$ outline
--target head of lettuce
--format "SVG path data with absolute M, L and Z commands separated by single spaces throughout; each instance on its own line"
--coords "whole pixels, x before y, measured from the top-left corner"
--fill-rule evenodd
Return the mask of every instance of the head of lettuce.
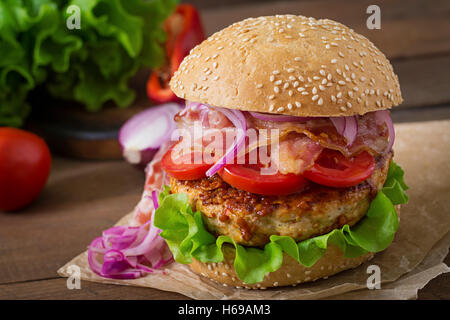
M 163 63 L 164 53 L 161 45 L 166 37 L 161 24 L 175 8 L 177 0 L 24 0 L 6 0 L 0 2 L 0 126 L 21 126 L 31 109 L 26 100 L 29 93 L 39 85 L 55 97 L 80 102 L 90 111 L 98 111 L 106 101 L 113 101 L 118 107 L 126 107 L 134 100 L 134 93 L 128 86 L 129 79 L 142 67 L 157 67 Z M 69 24 L 79 12 L 79 28 L 68 28 Z

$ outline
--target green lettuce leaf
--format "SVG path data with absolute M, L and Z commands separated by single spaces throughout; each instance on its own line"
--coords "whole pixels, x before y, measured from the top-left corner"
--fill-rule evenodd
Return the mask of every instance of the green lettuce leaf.
M 408 198 L 405 192 L 407 187 L 403 179 L 403 170 L 392 160 L 385 185 L 372 202 L 366 215 L 361 221 L 351 228 L 347 225 L 323 235 L 304 240 L 297 243 L 292 237 L 272 235 L 263 249 L 239 245 L 234 240 L 227 236 L 215 237 L 207 231 L 204 225 L 201 212 L 193 212 L 186 194 L 170 194 L 169 188 L 165 187 L 159 198 L 160 205 L 155 214 L 154 225 L 163 230 L 161 236 L 165 239 L 177 262 L 185 264 L 191 263 L 193 258 L 205 263 L 219 262 L 223 261 L 224 257 L 222 249 L 223 245 L 232 245 L 235 249 L 235 256 L 234 265 L 237 275 L 243 282 L 251 284 L 261 282 L 267 273 L 275 271 L 282 266 L 284 252 L 292 257 L 302 265 L 309 267 L 315 264 L 324 254 L 329 244 L 337 245 L 342 251 L 345 257 L 357 257 L 368 252 L 379 252 L 387 248 L 391 243 L 398 228 L 398 218 L 394 205 L 408 202 Z
M 179 0 L 1 0 L 0 8 L 0 126 L 21 126 L 31 109 L 26 100 L 29 92 L 40 85 L 56 97 L 80 102 L 88 111 L 99 111 L 105 103 L 110 100 L 120 107 L 126 107 L 134 100 L 135 94 L 128 86 L 129 79 L 140 69 L 144 67 L 155 68 L 164 62 L 164 54 L 162 46 L 165 36 L 162 26 L 163 22 L 173 10 Z M 69 30 L 65 24 L 70 15 L 66 11 L 71 4 L 80 7 L 80 29 Z

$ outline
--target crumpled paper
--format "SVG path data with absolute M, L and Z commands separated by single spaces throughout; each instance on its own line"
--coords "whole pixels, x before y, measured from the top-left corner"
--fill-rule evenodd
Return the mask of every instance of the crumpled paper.
M 102 278 L 91 271 L 87 259 L 87 252 L 82 253 L 57 271 L 63 277 L 71 276 L 67 268 L 71 265 L 78 265 L 81 270 L 81 279 L 95 282 L 156 288 L 162 290 L 177 292 L 193 299 L 366 299 L 411 299 L 417 297 L 417 291 L 426 285 L 433 278 L 450 270 L 443 261 L 447 254 L 450 246 L 450 208 L 447 203 L 450 192 L 450 120 L 439 121 L 402 124 L 396 124 L 397 139 L 394 146 L 395 160 L 405 169 L 405 179 L 409 187 L 410 203 L 402 206 L 400 228 L 391 246 L 360 267 L 323 279 L 293 287 L 285 287 L 262 290 L 250 290 L 225 287 L 190 271 L 189 267 L 176 263 L 170 265 L 162 272 L 155 273 L 139 279 L 129 280 L 118 280 Z M 367 283 L 370 274 L 366 270 L 371 264 L 380 267 L 381 289 L 368 290 Z M 128 214 L 117 223 L 123 225 L 129 222 L 132 214 Z

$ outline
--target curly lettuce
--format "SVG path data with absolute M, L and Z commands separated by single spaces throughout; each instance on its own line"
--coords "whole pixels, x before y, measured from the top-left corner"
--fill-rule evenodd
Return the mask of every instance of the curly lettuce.
M 63 99 L 79 101 L 90 111 L 99 111 L 107 100 L 112 100 L 118 107 L 126 107 L 134 100 L 135 94 L 128 86 L 129 79 L 140 69 L 144 67 L 155 68 L 164 62 L 164 54 L 162 46 L 165 36 L 162 26 L 163 22 L 173 10 L 178 0 L 5 0 L 0 2 L 0 126 L 21 126 L 31 109 L 26 100 L 29 92 L 41 84 L 54 96 Z M 72 5 L 76 5 L 80 10 L 80 29 L 69 30 L 66 25 L 66 20 L 72 15 L 65 10 Z
M 337 245 L 342 251 L 345 257 L 357 257 L 369 252 L 379 252 L 387 248 L 391 243 L 398 228 L 398 218 L 394 205 L 406 203 L 409 199 L 405 192 L 408 188 L 403 180 L 404 172 L 395 162 L 391 162 L 385 185 L 372 202 L 365 217 L 354 226 L 345 225 L 326 234 L 298 242 L 287 236 L 272 235 L 263 249 L 252 247 L 245 247 L 236 243 L 233 239 L 228 236 L 215 237 L 207 231 L 204 225 L 201 212 L 192 210 L 186 194 L 171 194 L 167 185 L 159 197 L 159 208 L 155 211 L 154 225 L 163 230 L 160 235 L 165 239 L 177 262 L 184 264 L 190 264 L 193 258 L 205 263 L 220 262 L 224 260 L 222 248 L 225 243 L 235 247 L 235 256 L 234 265 L 237 275 L 243 282 L 251 284 L 263 281 L 265 275 L 280 268 L 283 262 L 283 252 L 289 255 L 301 264 L 307 267 L 314 265 L 324 254 L 329 244 Z

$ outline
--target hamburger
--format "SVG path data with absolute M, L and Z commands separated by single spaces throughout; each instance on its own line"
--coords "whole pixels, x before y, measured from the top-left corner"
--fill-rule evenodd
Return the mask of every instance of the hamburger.
M 190 52 L 170 81 L 171 90 L 179 97 L 186 100 L 186 108 L 177 114 L 175 119 L 182 134 L 162 158 L 160 165 L 171 181 L 160 194 L 154 220 L 177 262 L 189 265 L 194 272 L 224 285 L 254 289 L 292 285 L 327 277 L 362 264 L 390 245 L 398 228 L 398 207 L 408 200 L 402 170 L 393 160 L 394 129 L 388 109 L 401 103 L 402 99 L 398 78 L 386 57 L 366 38 L 338 22 L 292 15 L 279 15 L 247 19 L 234 24 L 214 34 Z

